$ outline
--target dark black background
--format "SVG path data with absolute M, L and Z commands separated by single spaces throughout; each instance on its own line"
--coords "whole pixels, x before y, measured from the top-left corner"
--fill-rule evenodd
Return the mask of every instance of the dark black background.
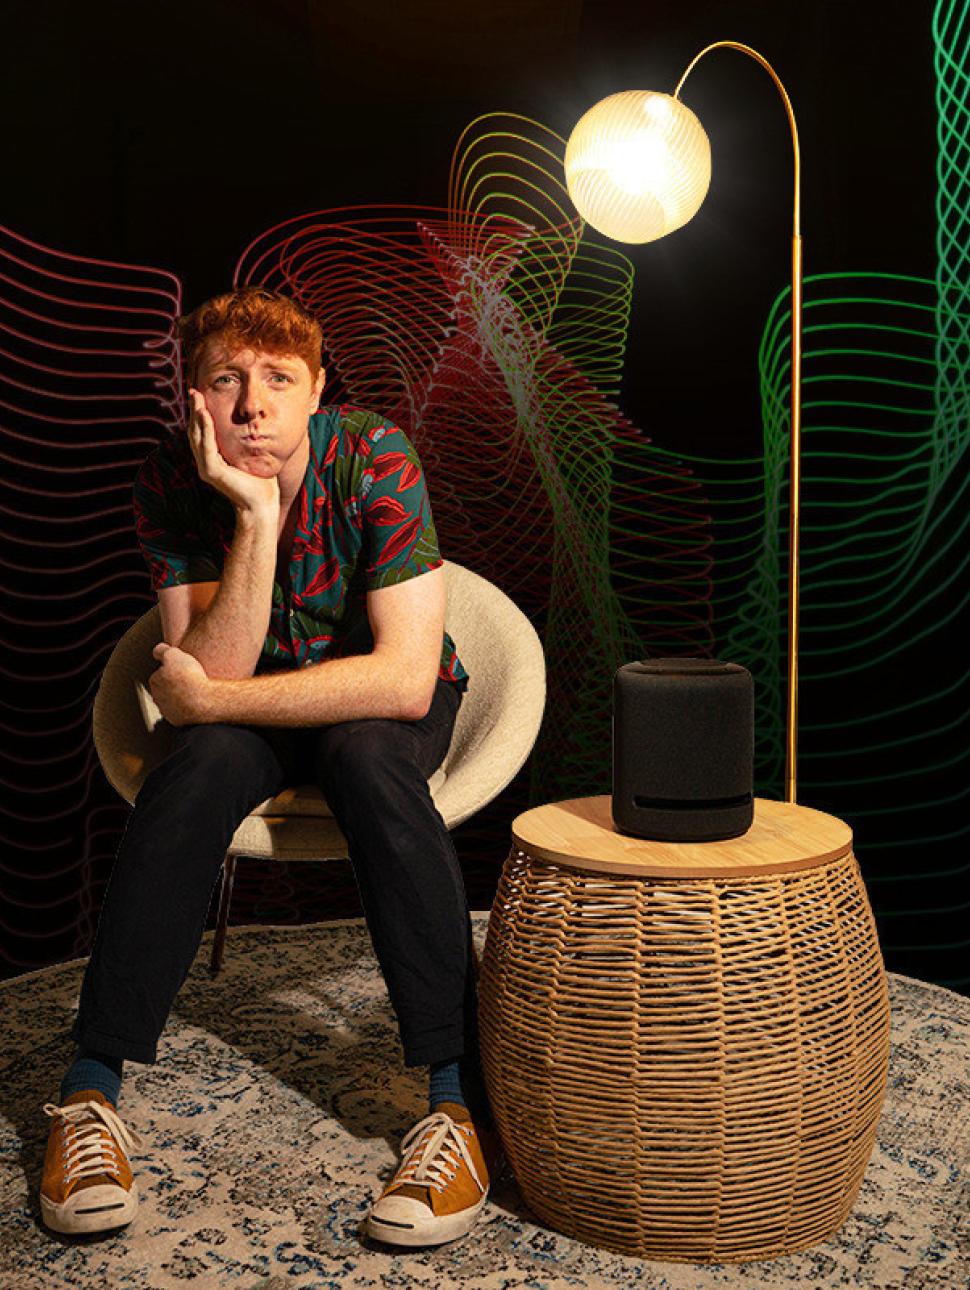
M 358 203 L 446 204 L 449 162 L 460 131 L 478 114 L 499 109 L 530 115 L 566 138 L 581 113 L 607 93 L 630 88 L 672 90 L 693 54 L 717 39 L 739 40 L 760 50 L 780 73 L 795 107 L 802 147 L 805 272 L 878 269 L 933 276 L 935 255 L 935 139 L 930 6 L 908 2 L 638 3 L 616 0 L 457 5 L 429 0 L 407 5 L 298 4 L 289 0 L 179 0 L 147 11 L 121 4 L 34 4 L 16 3 L 4 79 L 7 169 L 4 221 L 17 231 L 65 251 L 166 267 L 183 279 L 187 308 L 228 286 L 239 253 L 258 232 L 302 212 Z M 648 433 L 677 430 L 687 448 L 727 435 L 745 449 L 761 434 L 754 356 L 770 303 L 788 279 L 791 149 L 785 112 L 768 74 L 743 54 L 722 49 L 695 67 L 682 94 L 710 134 L 714 161 L 710 193 L 697 217 L 668 240 L 624 249 L 636 267 L 635 298 L 620 407 Z M 701 351 L 711 378 L 684 398 L 686 367 Z

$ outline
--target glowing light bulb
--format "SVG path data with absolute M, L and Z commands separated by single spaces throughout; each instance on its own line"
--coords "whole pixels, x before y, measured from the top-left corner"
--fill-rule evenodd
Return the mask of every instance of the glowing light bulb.
M 605 236 L 627 243 L 641 243 L 659 238 L 688 222 L 703 202 L 710 184 L 711 158 L 709 139 L 697 118 L 683 103 L 669 95 L 646 91 L 624 91 L 604 98 L 585 113 L 574 128 L 567 143 L 564 164 L 568 194 L 582 217 Z

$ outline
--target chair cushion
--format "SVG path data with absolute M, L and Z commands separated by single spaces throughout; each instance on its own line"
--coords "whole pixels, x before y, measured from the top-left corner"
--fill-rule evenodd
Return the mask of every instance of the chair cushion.
M 291 816 L 328 817 L 332 818 L 333 814 L 320 788 L 312 783 L 285 788 L 276 796 L 268 799 L 248 812 L 252 815 L 269 816 Z M 443 765 L 429 779 L 429 789 L 433 796 L 446 781 L 447 775 Z

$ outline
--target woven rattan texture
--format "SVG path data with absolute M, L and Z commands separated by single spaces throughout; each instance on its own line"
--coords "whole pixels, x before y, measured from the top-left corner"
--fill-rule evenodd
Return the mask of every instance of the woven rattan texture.
M 853 1206 L 871 1153 L 887 1083 L 890 1020 L 886 976 L 867 894 L 854 855 L 795 873 L 724 879 L 619 878 L 541 862 L 513 846 L 502 873 L 489 923 L 480 979 L 480 1022 L 486 1083 L 511 1164 L 527 1203 L 551 1226 L 578 1239 L 639 1257 L 680 1261 L 738 1261 L 772 1257 L 809 1247 L 839 1229 Z

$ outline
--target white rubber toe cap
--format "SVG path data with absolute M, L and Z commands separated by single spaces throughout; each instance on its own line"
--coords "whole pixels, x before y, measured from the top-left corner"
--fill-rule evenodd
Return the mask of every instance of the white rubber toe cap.
M 371 1216 L 376 1219 L 401 1224 L 424 1224 L 435 1216 L 429 1206 L 413 1197 L 396 1194 L 392 1194 L 381 1199 L 372 1207 Z
M 392 1193 L 376 1202 L 368 1216 L 367 1229 L 369 1235 L 379 1240 L 393 1244 L 411 1246 L 449 1241 L 464 1235 L 473 1225 L 486 1200 L 484 1194 L 475 1205 L 454 1214 L 435 1216 L 430 1207 L 417 1199 Z
M 40 1197 L 42 1216 L 46 1224 L 54 1230 L 68 1234 L 98 1232 L 126 1224 L 134 1218 L 138 1203 L 137 1186 L 133 1183 L 131 1190 L 126 1192 L 121 1186 L 108 1184 L 79 1189 L 71 1193 L 63 1203 L 58 1205 L 42 1193 Z

